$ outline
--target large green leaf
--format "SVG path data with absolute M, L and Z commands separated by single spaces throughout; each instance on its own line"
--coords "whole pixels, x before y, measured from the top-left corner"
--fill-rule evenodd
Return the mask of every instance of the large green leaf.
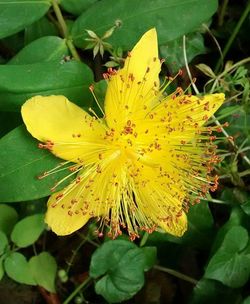
M 203 304 L 220 303 L 233 304 L 237 303 L 237 299 L 239 295 L 239 292 L 224 285 L 217 281 L 205 279 L 201 279 L 195 287 L 193 291 L 192 297 L 188 303 L 191 304 Z
M 60 6 L 66 11 L 72 14 L 77 16 L 81 14 L 82 12 L 86 10 L 93 4 L 99 0 L 61 0 L 60 2 Z
M 25 47 L 15 56 L 7 64 L 17 65 L 22 64 L 29 64 L 41 62 L 54 61 L 60 62 L 68 53 L 68 49 L 66 44 L 66 40 L 59 37 L 53 36 L 47 36 L 38 39 L 29 44 Z
M 34 281 L 29 265 L 29 264 L 26 259 L 25 256 L 18 252 L 12 252 L 4 261 L 4 267 L 6 272 L 9 277 L 17 282 L 26 284 L 31 285 L 36 285 L 35 279 Z
M 25 44 L 28 44 L 36 40 L 45 36 L 59 36 L 58 29 L 55 24 L 50 21 L 45 15 L 44 17 L 43 17 L 37 21 L 26 27 L 24 33 L 24 38 Z
M 224 240 L 220 248 L 210 260 L 205 273 L 205 277 L 209 279 L 215 279 L 232 288 L 238 288 L 243 286 L 247 281 L 249 277 L 250 273 L 250 254 L 242 250 L 247 246 L 249 239 L 247 230 L 240 226 L 235 226 L 230 229 L 226 235 Z
M 0 201 L 5 202 L 23 201 L 35 199 L 47 196 L 51 193 L 50 188 L 54 185 L 57 180 L 62 178 L 67 172 L 49 175 L 49 176 L 40 180 L 36 177 L 60 164 L 61 160 L 55 157 L 49 152 L 38 148 L 37 141 L 33 139 L 23 126 L 22 126 L 15 129 L 9 133 L 0 140 L 0 180 L 1 188 Z
M 4 65 L 0 66 L 0 110 L 7 111 L 19 111 L 21 105 L 29 98 L 35 95 L 63 95 L 82 106 L 86 105 L 92 98 L 88 88 L 93 80 L 92 72 L 90 70 L 85 64 L 74 61 L 62 63 L 52 62 L 45 62 L 26 65 Z
M 36 242 L 45 228 L 44 218 L 44 214 L 36 214 L 34 215 L 28 216 L 23 219 L 16 224 L 11 234 L 11 240 L 19 247 L 26 247 L 31 245 L 35 242 Z
M 144 283 L 144 268 L 149 266 L 150 262 L 146 263 L 145 252 L 134 244 L 128 241 L 122 240 L 116 240 L 114 241 L 109 241 L 105 243 L 99 248 L 95 252 L 92 257 L 90 267 L 90 276 L 94 278 L 100 278 L 95 285 L 95 289 L 97 293 L 102 295 L 109 303 L 117 303 L 129 299 L 141 289 Z
M 71 32 L 75 43 L 79 47 L 83 47 L 86 43 L 85 38 L 87 38 L 86 29 L 91 30 L 101 36 L 109 29 L 116 24 L 120 24 L 108 41 L 114 46 L 120 46 L 126 49 L 130 49 L 137 41 L 144 32 L 153 27 L 156 27 L 159 37 L 159 43 L 164 44 L 183 35 L 194 30 L 197 26 L 206 21 L 214 14 L 217 8 L 217 0 L 204 1 L 198 0 L 144 0 L 145 1 L 137 0 L 130 1 L 118 0 L 101 1 L 92 6 L 79 17 L 74 24 Z
M 6 37 L 11 35 L 23 29 L 28 25 L 31 24 L 45 15 L 49 8 L 51 4 L 51 0 L 0 0 L 0 38 Z
M 55 292 L 55 280 L 56 276 L 57 268 L 56 260 L 54 258 L 50 253 L 46 252 L 43 252 L 38 255 L 33 257 L 29 260 L 29 267 L 31 272 L 34 279 L 38 285 L 43 287 L 50 292 L 56 293 Z
M 170 41 L 166 44 L 161 46 L 160 49 L 161 58 L 163 58 L 166 60 L 165 62 L 172 73 L 177 73 L 179 69 L 183 67 L 185 64 L 183 52 L 183 39 L 181 36 L 180 38 Z M 190 62 L 195 56 L 206 53 L 206 50 L 203 37 L 201 33 L 195 32 L 196 33 L 191 33 L 187 35 L 186 40 L 186 47 L 187 61 Z

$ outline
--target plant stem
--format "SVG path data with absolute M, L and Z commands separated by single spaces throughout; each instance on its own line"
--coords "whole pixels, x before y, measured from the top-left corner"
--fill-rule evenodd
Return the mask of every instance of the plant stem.
M 74 59 L 78 61 L 81 61 L 80 56 L 79 56 L 75 47 L 71 39 L 67 39 L 66 42 L 67 45 Z
M 84 244 L 84 242 L 85 244 L 87 240 L 86 239 L 82 239 L 80 243 L 75 250 L 71 250 L 73 251 L 73 253 L 69 261 L 70 262 L 67 262 L 68 265 L 66 271 L 68 273 L 78 252 L 80 249 Z
M 238 33 L 250 10 L 250 1 L 248 1 L 245 9 L 239 20 L 232 33 L 223 50 L 222 54 L 224 59 L 230 48 Z M 216 74 L 218 70 L 220 65 L 221 59 L 219 59 L 216 65 L 215 70 L 215 74 Z
M 57 0 L 52 0 L 52 5 L 56 16 L 60 26 L 62 34 L 63 37 L 66 38 L 68 37 L 68 31 L 67 26 L 64 19 L 59 6 Z
M 67 304 L 70 303 L 73 298 L 79 293 L 81 289 L 85 287 L 87 285 L 88 285 L 91 280 L 91 278 L 89 277 L 79 285 L 69 296 L 63 303 L 63 304 Z
M 153 268 L 167 273 L 172 275 L 176 277 L 186 281 L 195 285 L 198 283 L 198 280 L 196 280 L 182 273 L 172 269 L 156 265 Z
M 71 39 L 68 34 L 68 29 L 65 21 L 60 8 L 58 4 L 58 0 L 52 0 L 52 2 L 53 8 L 59 24 L 60 26 L 62 36 L 66 39 L 66 43 L 74 59 L 78 61 L 81 61 L 76 49 Z
M 221 9 L 218 20 L 218 25 L 221 26 L 223 25 L 224 19 L 225 14 L 226 10 L 229 0 L 224 0 L 222 4 Z

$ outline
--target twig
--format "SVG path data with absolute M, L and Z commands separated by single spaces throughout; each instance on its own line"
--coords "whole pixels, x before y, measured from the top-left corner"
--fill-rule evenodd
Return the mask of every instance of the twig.
M 60 8 L 58 4 L 58 0 L 52 0 L 52 2 L 53 8 L 59 24 L 60 26 L 62 36 L 66 39 L 66 43 L 74 59 L 78 61 L 81 61 L 76 49 L 71 39 L 68 34 L 68 29 L 66 23 L 64 19 Z
M 63 303 L 63 304 L 67 304 L 71 302 L 71 301 L 81 290 L 82 289 L 91 282 L 92 279 L 89 277 L 81 283 L 69 296 Z
M 178 278 L 186 281 L 195 285 L 198 283 L 198 280 L 196 280 L 182 273 L 172 269 L 156 265 L 153 268 L 172 275 Z
M 232 33 L 224 48 L 222 54 L 223 52 L 223 59 L 226 56 L 230 48 L 238 33 L 242 25 L 249 13 L 250 9 L 250 1 L 248 1 L 245 9 L 239 20 Z M 219 59 L 215 68 L 215 73 L 217 72 L 221 63 L 221 59 Z

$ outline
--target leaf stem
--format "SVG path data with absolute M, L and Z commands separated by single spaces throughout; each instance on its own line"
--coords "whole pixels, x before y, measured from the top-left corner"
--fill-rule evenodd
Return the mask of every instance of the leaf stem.
M 76 49 L 73 43 L 71 38 L 69 36 L 68 29 L 65 21 L 60 8 L 58 4 L 58 0 L 52 0 L 52 2 L 53 8 L 59 24 L 62 36 L 66 39 L 66 43 L 74 59 L 78 61 L 81 61 L 80 58 L 79 54 L 78 54 Z
M 223 25 L 224 19 L 225 14 L 226 10 L 229 0 L 224 0 L 221 7 L 220 13 L 218 19 L 218 25 L 221 26 Z
M 64 304 L 66 304 L 70 303 L 73 298 L 80 292 L 80 290 L 90 283 L 92 279 L 90 277 L 86 277 L 88 278 L 82 282 L 69 296 L 63 303 Z
M 195 285 L 198 283 L 198 280 L 196 280 L 184 274 L 173 269 L 168 268 L 157 265 L 156 264 L 153 268 L 172 275 L 178 278 L 186 281 Z
M 66 271 L 68 273 L 74 261 L 77 254 L 80 249 L 87 241 L 86 239 L 82 239 L 80 243 L 79 244 L 76 249 L 72 250 L 72 252 L 73 252 L 69 261 L 70 262 L 67 262 L 68 265 Z
M 67 26 L 64 19 L 59 6 L 57 0 L 52 0 L 52 5 L 56 16 L 59 23 L 61 29 L 62 35 L 64 38 L 68 38 L 68 31 Z
M 66 43 L 74 59 L 78 61 L 81 61 L 79 54 L 78 54 L 76 49 L 72 41 L 72 39 L 68 39 L 67 38 Z
M 230 48 L 238 33 L 250 10 L 250 0 L 247 3 L 246 7 L 238 22 L 233 31 L 224 48 L 222 54 L 224 59 Z M 220 65 L 221 59 L 219 59 L 216 65 L 215 70 L 215 74 L 218 70 Z

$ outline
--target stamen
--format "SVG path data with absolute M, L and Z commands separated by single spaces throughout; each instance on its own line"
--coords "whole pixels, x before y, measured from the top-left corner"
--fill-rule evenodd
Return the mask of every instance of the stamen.
M 100 104 L 94 92 L 94 85 L 92 85 L 89 87 L 91 94 L 92 92 L 92 95 L 98 107 L 103 115 L 104 117 L 105 115 L 105 114 L 101 106 L 100 105 Z

